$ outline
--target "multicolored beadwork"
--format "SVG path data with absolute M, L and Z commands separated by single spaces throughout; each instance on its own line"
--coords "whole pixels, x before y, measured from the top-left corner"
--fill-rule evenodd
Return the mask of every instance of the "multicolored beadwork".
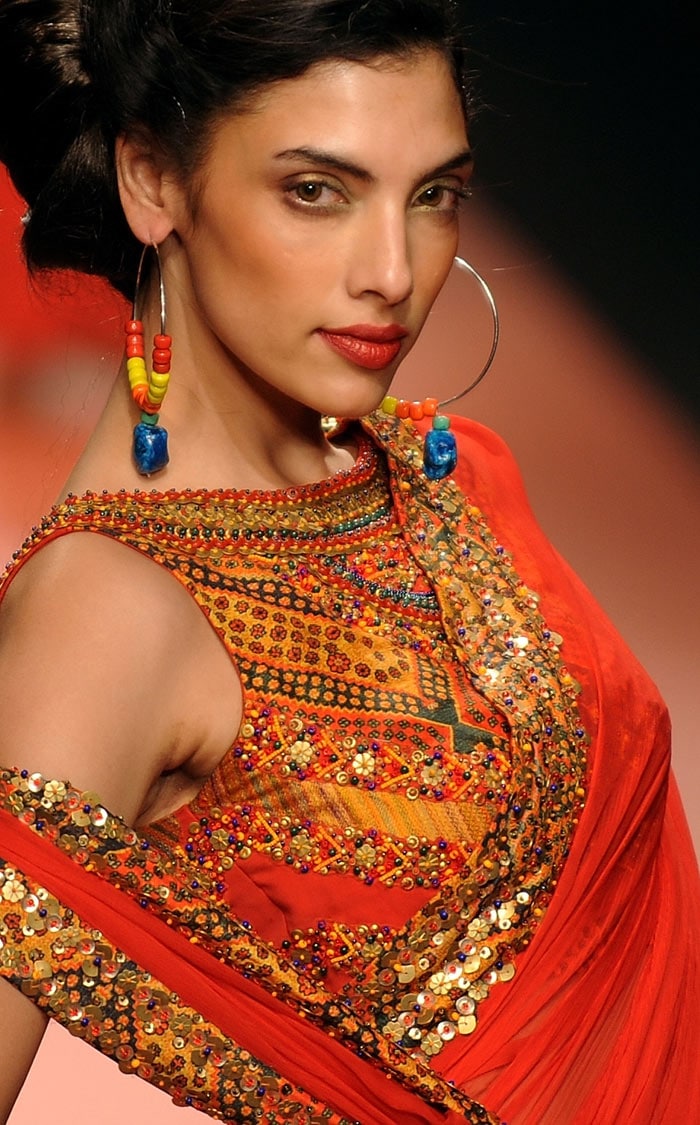
M 457 464 L 457 446 L 454 436 L 450 431 L 450 418 L 439 410 L 458 401 L 479 385 L 490 369 L 497 351 L 500 334 L 500 324 L 498 312 L 492 292 L 484 279 L 472 265 L 457 255 L 453 260 L 457 270 L 468 273 L 478 284 L 491 312 L 493 327 L 493 336 L 490 351 L 482 368 L 466 387 L 441 402 L 434 398 L 427 398 L 421 401 L 409 401 L 390 395 L 385 397 L 380 407 L 383 414 L 405 420 L 419 421 L 424 418 L 432 418 L 432 429 L 426 434 L 423 452 L 423 471 L 427 479 L 434 481 L 443 480 L 453 472 Z
M 450 420 L 449 416 L 438 413 L 439 402 L 433 398 L 411 402 L 391 396 L 386 396 L 381 405 L 381 411 L 388 416 L 394 415 L 398 418 L 418 421 L 424 418 L 432 418 L 432 429 L 425 435 L 423 459 L 423 469 L 427 478 L 433 480 L 442 480 L 455 470 L 457 462 L 457 448 L 454 436 L 450 431 Z
M 141 420 L 133 430 L 133 454 L 137 469 L 143 475 L 150 475 L 163 469 L 169 462 L 167 431 L 159 425 L 159 411 L 168 389 L 172 356 L 172 339 L 165 331 L 166 315 L 164 289 L 158 248 L 153 246 L 159 275 L 161 329 L 154 337 L 152 356 L 152 369 L 150 376 L 146 367 L 143 325 L 136 312 L 140 291 L 144 260 L 149 248 L 145 246 L 139 264 L 132 316 L 125 324 L 126 336 L 126 365 L 132 396 L 141 411 Z

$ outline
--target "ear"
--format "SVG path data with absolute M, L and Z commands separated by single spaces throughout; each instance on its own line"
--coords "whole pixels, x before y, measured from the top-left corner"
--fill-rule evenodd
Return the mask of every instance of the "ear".
M 115 159 L 119 192 L 124 214 L 134 235 L 144 244 L 161 244 L 175 228 L 183 194 L 171 174 L 166 171 L 163 155 L 147 137 L 136 135 L 122 135 L 117 139 L 115 147 Z

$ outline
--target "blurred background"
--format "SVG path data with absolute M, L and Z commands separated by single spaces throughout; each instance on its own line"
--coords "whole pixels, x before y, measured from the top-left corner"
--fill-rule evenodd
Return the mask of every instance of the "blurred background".
M 536 514 L 554 542 L 582 576 L 663 690 L 674 722 L 674 762 L 696 841 L 700 843 L 700 774 L 697 711 L 700 612 L 697 595 L 700 551 L 700 394 L 697 327 L 697 222 L 691 133 L 691 49 L 696 49 L 689 18 L 676 5 L 618 6 L 486 3 L 465 3 L 482 105 L 472 129 L 478 169 L 475 197 L 465 212 L 461 250 L 483 273 L 494 290 L 503 323 L 502 345 L 489 378 L 457 408 L 501 432 L 518 456 Z M 0 459 L 0 556 L 5 560 L 58 493 L 95 420 L 118 367 L 123 306 L 100 285 L 63 276 L 32 286 L 17 254 L 23 209 L 0 170 Z M 159 1125 L 203 1118 L 171 1107 L 164 1095 L 115 1073 L 116 1068 L 60 1031 L 51 1028 L 10 1124 L 33 1125 L 48 1113 L 54 1125 L 75 1125 L 76 1087 L 62 1079 L 63 1067 L 81 1065 L 80 1110 L 102 1125 L 120 1125 L 127 1119 Z M 399 391 L 412 397 L 447 396 L 471 380 L 489 346 L 488 314 L 467 277 L 451 277 L 420 342 L 398 376 Z

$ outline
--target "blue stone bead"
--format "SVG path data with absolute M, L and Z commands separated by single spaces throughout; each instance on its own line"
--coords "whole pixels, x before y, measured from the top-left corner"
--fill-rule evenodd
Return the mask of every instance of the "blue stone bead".
M 141 422 L 135 426 L 133 448 L 134 458 L 138 472 L 144 475 L 149 475 L 163 469 L 169 462 L 167 443 L 167 431 L 162 427 Z
M 440 430 L 430 430 L 425 436 L 423 466 L 426 477 L 432 480 L 441 480 L 450 474 L 456 466 L 457 460 L 457 449 L 454 435 L 450 431 Z

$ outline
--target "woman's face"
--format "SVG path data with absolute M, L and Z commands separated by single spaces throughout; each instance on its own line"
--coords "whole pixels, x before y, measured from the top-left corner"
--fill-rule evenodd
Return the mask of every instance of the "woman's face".
M 436 52 L 424 51 L 406 60 L 392 59 L 369 65 L 338 61 L 319 64 L 297 79 L 282 81 L 260 92 L 245 111 L 225 118 L 217 128 L 195 190 L 184 196 L 178 222 L 180 278 L 191 328 L 204 345 L 223 346 L 233 372 L 274 400 L 274 391 L 317 412 L 356 418 L 376 408 L 387 390 L 395 371 L 413 344 L 450 269 L 458 239 L 458 211 L 471 169 L 463 112 L 447 62 Z

